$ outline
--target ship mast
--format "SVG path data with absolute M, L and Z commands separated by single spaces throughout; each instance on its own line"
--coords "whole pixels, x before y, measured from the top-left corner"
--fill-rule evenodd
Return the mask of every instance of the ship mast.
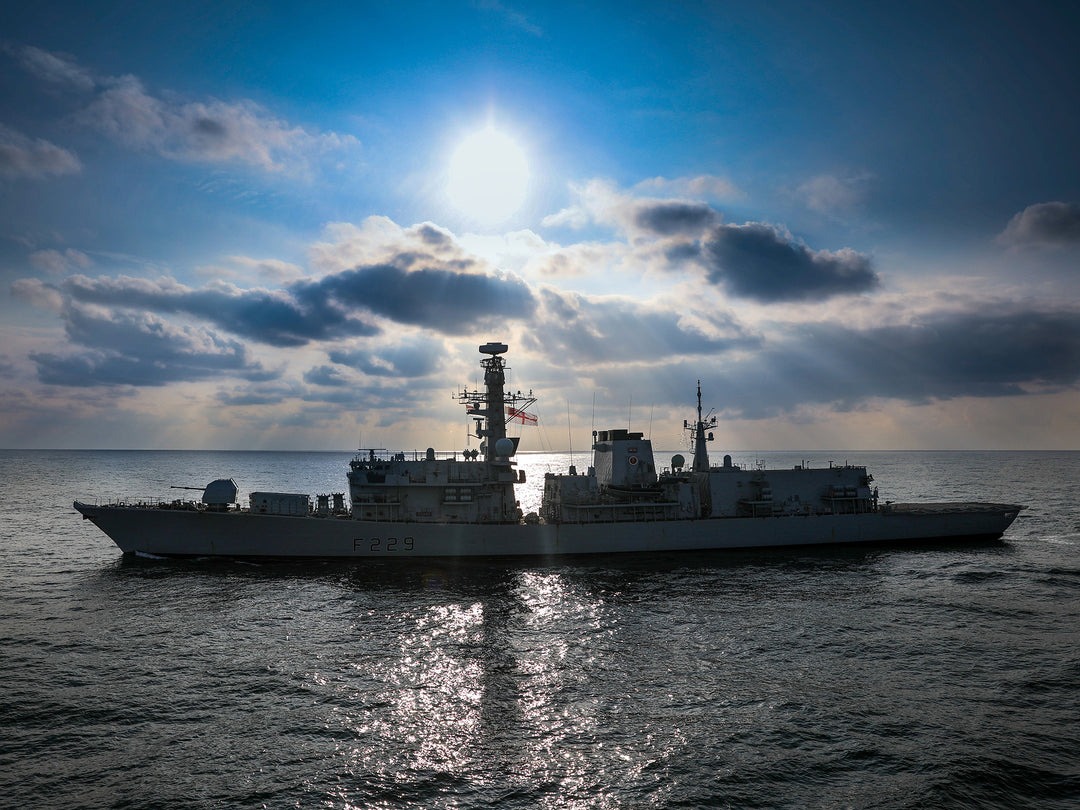
M 505 393 L 505 360 L 500 355 L 509 350 L 505 343 L 490 342 L 480 346 L 479 351 L 490 356 L 479 361 L 485 372 L 485 391 L 471 391 L 467 389 L 458 394 L 458 400 L 465 404 L 469 415 L 475 417 L 476 427 L 475 436 L 483 440 L 482 449 L 485 461 L 492 462 L 496 457 L 496 444 L 500 439 L 507 438 L 506 431 L 507 405 L 516 413 L 536 400 L 534 396 L 517 393 Z M 517 440 L 511 439 L 516 449 Z
M 701 386 L 701 380 L 697 382 L 697 419 L 693 426 L 684 420 L 684 429 L 693 432 L 693 452 L 692 471 L 697 472 L 705 472 L 709 470 L 710 466 L 706 442 L 715 438 L 711 432 L 706 435 L 706 429 L 714 427 L 717 423 L 716 416 L 710 414 L 703 417 Z

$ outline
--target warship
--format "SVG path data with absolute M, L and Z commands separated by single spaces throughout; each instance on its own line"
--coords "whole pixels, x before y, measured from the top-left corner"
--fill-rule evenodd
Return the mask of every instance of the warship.
M 506 389 L 506 343 L 492 342 L 479 346 L 485 386 L 456 394 L 474 423 L 480 450 L 437 454 L 433 448 L 413 453 L 360 449 L 347 472 L 348 492 L 324 494 L 251 491 L 246 504 L 237 503 L 238 486 L 232 479 L 217 479 L 202 489 L 201 499 L 152 502 L 74 503 L 74 508 L 109 536 L 123 552 L 162 556 L 381 558 L 398 557 L 549 556 L 690 551 L 832 544 L 988 540 L 1002 537 L 1023 506 L 987 502 L 882 503 L 867 467 L 847 465 L 824 468 L 742 469 L 725 456 L 721 465 L 711 465 L 706 448 L 716 416 L 703 416 L 699 381 L 696 421 L 683 423 L 693 436 L 690 464 L 680 453 L 659 468 L 649 438 L 625 428 L 593 431 L 592 464 L 581 474 L 571 465 L 564 474 L 545 473 L 540 511 L 523 514 L 514 488 L 526 485 L 524 470 L 514 469 L 520 439 L 507 435 L 507 422 L 536 420 L 526 409 L 536 398 Z

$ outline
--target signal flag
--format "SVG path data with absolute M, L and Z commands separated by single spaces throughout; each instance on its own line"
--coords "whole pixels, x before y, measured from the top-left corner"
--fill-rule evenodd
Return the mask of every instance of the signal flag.
M 538 417 L 523 410 L 517 409 L 507 406 L 506 411 L 507 417 L 510 422 L 517 420 L 522 424 L 527 424 L 536 425 L 538 421 Z

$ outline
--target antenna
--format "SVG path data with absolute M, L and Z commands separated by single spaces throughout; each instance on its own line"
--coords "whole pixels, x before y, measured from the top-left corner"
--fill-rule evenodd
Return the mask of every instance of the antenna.
M 692 433 L 693 438 L 692 442 L 693 462 L 692 468 L 695 472 L 709 470 L 709 463 L 706 442 L 713 439 L 713 434 L 705 432 L 717 424 L 717 417 L 712 414 L 712 410 L 703 416 L 701 382 L 699 378 L 697 386 L 697 419 L 693 425 L 684 420 L 684 429 Z
M 632 392 L 629 397 L 628 416 L 628 433 L 632 428 Z
M 571 425 L 570 404 L 568 399 L 566 400 L 568 421 L 568 436 L 570 459 L 571 466 L 573 466 L 573 460 L 572 437 Z

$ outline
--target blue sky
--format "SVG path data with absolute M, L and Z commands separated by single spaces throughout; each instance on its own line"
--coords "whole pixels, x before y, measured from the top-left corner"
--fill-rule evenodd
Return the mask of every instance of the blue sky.
M 1080 448 L 1080 53 L 1080 11 L 1051 3 L 536 4 L 492 1 L 452 3 L 176 4 L 6 4 L 0 12 L 0 446 L 349 449 L 358 445 L 464 447 L 466 422 L 450 393 L 476 379 L 477 344 L 496 338 L 509 343 L 513 383 L 537 392 L 543 428 L 525 442 L 530 449 L 565 448 L 568 417 L 579 448 L 591 429 L 630 423 L 663 447 L 680 448 L 698 377 L 722 420 L 716 441 L 726 449 Z M 491 131 L 499 136 L 462 164 L 460 144 Z M 514 175 L 511 158 L 525 161 L 528 179 Z

